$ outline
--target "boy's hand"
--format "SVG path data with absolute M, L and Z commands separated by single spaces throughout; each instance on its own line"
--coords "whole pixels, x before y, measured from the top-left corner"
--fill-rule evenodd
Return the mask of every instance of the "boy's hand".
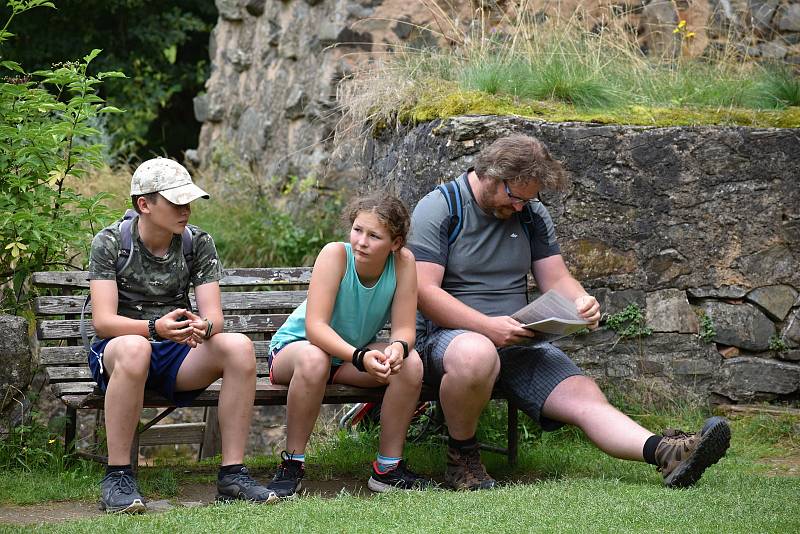
M 205 339 L 205 334 L 209 325 L 206 320 L 190 311 L 186 311 L 185 315 L 189 320 L 193 330 L 192 335 L 192 339 L 195 343 L 195 346 L 203 343 Z
M 386 361 L 386 355 L 382 352 L 374 349 L 369 351 L 364 355 L 363 362 L 364 366 L 367 372 L 378 380 L 381 384 L 387 384 L 392 370 Z
M 397 374 L 403 366 L 403 347 L 398 343 L 390 343 L 384 350 L 384 354 L 386 358 L 386 363 L 390 368 L 391 374 Z
M 186 309 L 175 309 L 155 321 L 156 334 L 163 339 L 185 344 L 195 348 L 196 344 L 192 339 L 193 328 L 189 319 L 179 320 L 188 314 Z

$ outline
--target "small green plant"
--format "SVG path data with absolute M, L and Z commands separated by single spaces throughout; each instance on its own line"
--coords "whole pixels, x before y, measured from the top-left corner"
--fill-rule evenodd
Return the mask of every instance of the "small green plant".
M 712 320 L 705 312 L 701 311 L 698 314 L 700 323 L 700 327 L 699 331 L 698 336 L 704 343 L 710 343 L 715 337 L 717 333 Z
M 125 76 L 118 72 L 102 72 L 94 76 L 88 73 L 90 63 L 99 55 L 100 50 L 94 50 L 78 61 L 61 63 L 51 69 L 27 73 L 18 63 L 0 56 L 0 68 L 12 74 L 0 81 L 0 209 L 0 286 L 4 287 L 0 299 L 0 309 L 18 311 L 27 301 L 25 282 L 30 272 L 52 268 L 77 267 L 93 234 L 109 216 L 101 202 L 103 194 L 84 198 L 70 188 L 71 183 L 83 177 L 88 167 L 102 165 L 102 146 L 96 141 L 101 133 L 91 125 L 101 115 L 120 111 L 105 104 L 97 94 L 104 79 Z M 53 7 L 53 3 L 40 0 L 9 0 L 8 5 L 13 11 L 0 33 L 0 44 L 12 36 L 6 29 L 14 17 L 36 7 Z
M 610 315 L 606 318 L 605 325 L 619 335 L 621 339 L 625 339 L 645 337 L 652 334 L 652 329 L 646 326 L 645 318 L 641 310 L 637 304 L 633 303 L 621 311 Z
M 787 351 L 788 347 L 786 343 L 777 333 L 770 337 L 768 349 L 772 351 L 778 352 L 782 352 Z
M 64 464 L 64 451 L 63 444 L 60 439 L 36 419 L 36 413 L 30 422 L 10 429 L 4 436 L 0 436 L 0 466 L 3 470 L 12 469 L 21 469 L 25 471 L 31 471 L 44 468 L 61 469 Z

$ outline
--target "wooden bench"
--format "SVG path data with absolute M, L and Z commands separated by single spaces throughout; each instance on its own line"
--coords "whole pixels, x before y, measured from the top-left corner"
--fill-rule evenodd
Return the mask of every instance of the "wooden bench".
M 47 289 L 51 296 L 40 296 L 35 300 L 36 326 L 40 365 L 44 368 L 51 390 L 66 406 L 65 443 L 68 451 L 74 452 L 78 409 L 103 409 L 104 397 L 91 377 L 80 333 L 80 314 L 88 288 L 87 273 L 82 271 L 33 273 L 32 284 L 38 288 Z M 267 361 L 269 338 L 283 323 L 294 308 L 304 300 L 311 273 L 311 267 L 295 268 L 272 268 L 228 269 L 220 283 L 225 332 L 242 332 L 254 340 L 257 363 L 257 382 L 254 405 L 286 405 L 288 387 L 269 383 Z M 200 457 L 207 457 L 219 453 L 219 439 L 216 413 L 220 384 L 218 380 L 192 402 L 192 407 L 207 407 L 203 423 L 156 424 L 175 409 L 174 405 L 153 391 L 145 391 L 144 406 L 163 409 L 156 417 L 139 428 L 132 451 L 132 460 L 138 456 L 138 447 L 146 445 L 200 443 Z M 382 401 L 383 388 L 368 389 L 341 385 L 327 385 L 323 404 L 338 404 Z M 508 411 L 508 447 L 482 446 L 486 449 L 507 455 L 509 463 L 515 464 L 517 456 L 517 410 L 509 402 Z M 435 400 L 436 392 L 424 387 L 420 400 Z M 77 453 L 101 461 L 106 459 L 89 453 Z M 91 321 L 87 319 L 87 331 L 92 335 Z M 504 398 L 500 392 L 495 392 L 494 398 Z

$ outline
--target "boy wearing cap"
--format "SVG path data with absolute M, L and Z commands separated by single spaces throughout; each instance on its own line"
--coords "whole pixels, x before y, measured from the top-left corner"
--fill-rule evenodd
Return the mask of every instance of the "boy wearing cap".
M 101 489 L 101 508 L 109 512 L 141 513 L 146 509 L 129 463 L 133 437 L 140 417 L 145 389 L 155 390 L 179 406 L 186 405 L 215 380 L 223 378 L 219 399 L 219 421 L 222 438 L 222 464 L 218 477 L 218 501 L 239 499 L 266 503 L 278 501 L 275 494 L 252 479 L 242 461 L 253 405 L 256 378 L 254 346 L 246 336 L 236 333 L 224 333 L 219 284 L 222 269 L 212 238 L 197 227 L 188 224 L 191 201 L 209 195 L 194 184 L 188 172 L 182 165 L 165 158 L 155 158 L 142 163 L 133 174 L 131 185 L 132 204 L 138 215 L 132 220 L 130 257 L 118 273 L 122 223 L 118 221 L 99 232 L 92 241 L 89 269 L 93 324 L 96 332 L 88 358 L 93 377 L 105 394 L 105 419 L 108 449 L 108 465 Z M 189 285 L 194 285 L 197 313 L 190 310 Z M 187 255 L 183 234 L 188 227 L 192 251 Z

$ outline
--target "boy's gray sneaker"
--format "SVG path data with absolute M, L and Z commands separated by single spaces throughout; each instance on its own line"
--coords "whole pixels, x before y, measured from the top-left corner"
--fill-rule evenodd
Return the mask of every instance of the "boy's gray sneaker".
M 123 471 L 113 471 L 105 476 L 101 483 L 101 494 L 100 509 L 110 513 L 142 513 L 146 511 L 144 500 L 138 490 L 135 478 L 129 472 Z
M 258 503 L 262 503 L 267 504 L 276 502 L 278 499 L 277 495 L 272 491 L 260 484 L 251 477 L 247 468 L 243 466 L 238 472 L 226 475 L 218 479 L 217 484 L 218 493 L 216 497 L 216 502 L 226 502 L 236 500 L 243 500 Z

